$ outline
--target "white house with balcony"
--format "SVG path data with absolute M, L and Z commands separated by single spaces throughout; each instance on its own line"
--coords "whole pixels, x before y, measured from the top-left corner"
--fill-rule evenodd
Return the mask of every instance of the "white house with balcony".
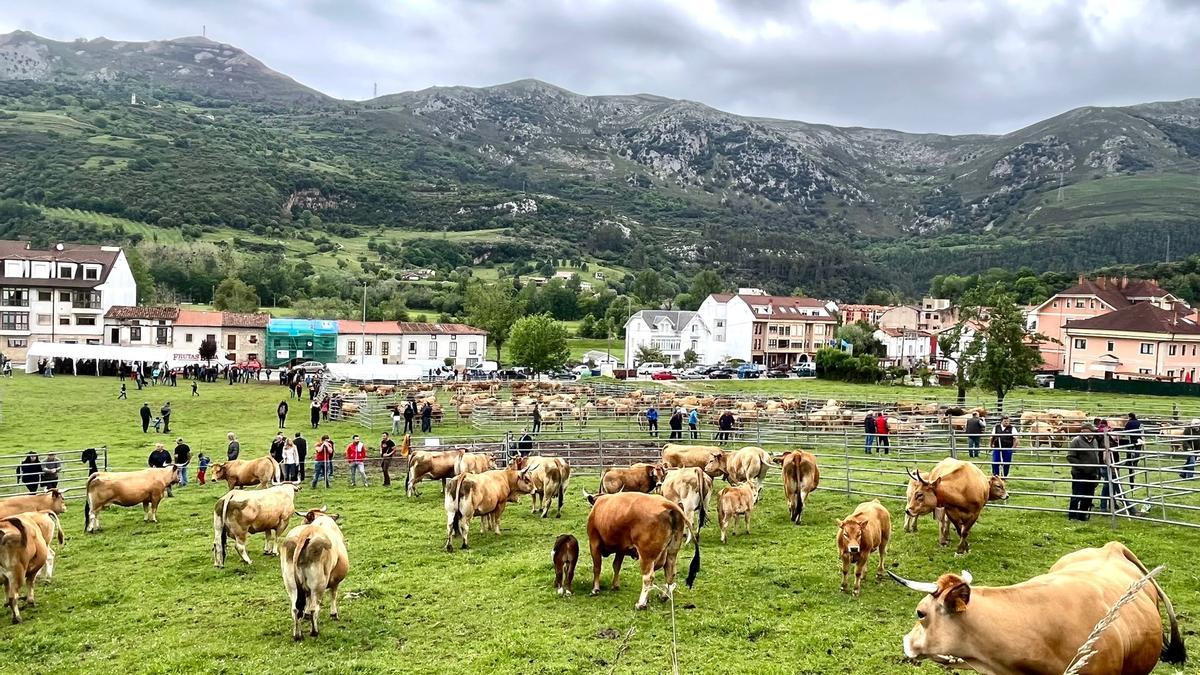
M 625 362 L 627 368 L 636 367 L 639 363 L 637 356 L 640 349 L 645 346 L 660 350 L 671 363 L 681 361 L 688 350 L 695 351 L 701 363 L 708 363 L 708 351 L 711 334 L 709 327 L 700 316 L 698 312 L 665 310 L 640 310 L 631 316 L 626 323 Z
M 136 283 L 122 249 L 118 247 L 69 244 L 60 244 L 48 249 L 33 248 L 27 241 L 0 241 L 0 327 L 0 348 L 6 356 L 18 361 L 23 360 L 30 344 L 34 342 L 74 343 L 99 345 L 104 341 L 104 314 L 114 305 L 134 305 L 137 298 Z
M 487 356 L 487 334 L 485 330 L 462 324 L 444 323 L 339 320 L 338 324 L 337 357 L 339 362 L 371 364 L 415 364 L 427 368 L 441 367 L 449 358 L 456 368 L 470 368 L 482 365 Z
M 888 366 L 913 367 L 922 363 L 927 364 L 931 363 L 933 355 L 936 351 L 936 343 L 934 335 L 926 331 L 900 328 L 882 328 L 875 331 L 873 335 L 885 347 L 885 356 L 882 363 Z

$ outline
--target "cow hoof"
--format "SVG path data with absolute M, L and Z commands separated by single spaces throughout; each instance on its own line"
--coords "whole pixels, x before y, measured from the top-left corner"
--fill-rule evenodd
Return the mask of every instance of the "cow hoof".
M 452 545 L 448 544 L 445 547 L 445 551 L 448 553 L 453 553 L 454 551 Z
M 318 631 L 314 630 L 310 633 L 310 636 L 314 638 L 318 637 L 319 634 Z
M 556 594 L 560 596 L 564 595 L 564 589 L 560 587 L 556 589 Z
M 639 604 L 635 604 L 635 610 L 640 610 L 638 611 L 644 610 L 648 607 L 646 603 L 637 603 Z
M 12 620 L 12 624 L 17 624 L 21 623 L 21 619 L 18 617 L 13 617 Z
M 461 547 L 462 550 L 469 550 L 470 548 L 468 544 L 464 542 Z
M 592 589 L 591 594 L 593 596 L 597 596 L 600 594 L 600 590 L 598 587 Z
M 331 619 L 335 621 L 339 620 L 339 615 L 336 613 L 332 613 L 330 616 Z
M 572 591 L 568 590 L 565 590 L 564 594 L 565 596 L 569 596 L 573 595 Z
M 294 641 L 298 642 L 302 642 L 303 640 L 303 635 L 299 633 L 294 633 L 293 637 Z
M 558 512 L 556 515 L 556 519 L 561 519 L 561 512 Z

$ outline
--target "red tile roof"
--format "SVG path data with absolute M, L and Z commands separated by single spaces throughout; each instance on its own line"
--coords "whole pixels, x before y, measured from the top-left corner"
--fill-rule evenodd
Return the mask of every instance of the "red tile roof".
M 257 328 L 266 328 L 270 318 L 269 314 L 263 313 L 252 314 L 228 312 L 192 310 L 180 310 L 177 325 L 183 326 L 204 327 Z
M 769 307 L 770 314 L 760 314 L 756 311 L 754 315 L 756 319 L 763 319 L 773 321 L 785 320 L 790 321 L 837 322 L 835 318 L 828 316 L 805 314 L 808 310 L 819 309 L 824 310 L 826 305 L 824 301 L 812 298 L 788 296 L 752 295 L 739 295 L 738 297 L 748 304 L 752 308 Z
M 398 322 L 378 321 L 372 321 L 364 322 L 352 320 L 338 320 L 338 329 L 340 334 L 350 334 L 363 333 L 381 335 L 422 335 L 426 334 L 483 335 L 488 334 L 481 329 L 463 324 L 455 323 Z
M 1200 335 L 1200 325 L 1188 318 L 1182 317 L 1176 312 L 1162 309 L 1148 302 L 1134 304 L 1099 316 L 1081 320 L 1068 321 L 1066 327 L 1068 331 L 1074 329 L 1165 334 L 1188 335 Z
M 167 320 L 174 321 L 180 316 L 180 309 L 176 307 L 156 306 L 113 306 L 105 313 L 105 318 L 120 320 L 140 319 L 145 320 Z

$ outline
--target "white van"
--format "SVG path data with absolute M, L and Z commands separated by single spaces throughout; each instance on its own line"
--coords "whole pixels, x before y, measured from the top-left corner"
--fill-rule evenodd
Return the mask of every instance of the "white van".
M 637 370 L 637 374 L 642 377 L 649 377 L 657 373 L 663 372 L 667 370 L 667 368 L 663 363 L 657 362 L 647 362 L 640 365 Z

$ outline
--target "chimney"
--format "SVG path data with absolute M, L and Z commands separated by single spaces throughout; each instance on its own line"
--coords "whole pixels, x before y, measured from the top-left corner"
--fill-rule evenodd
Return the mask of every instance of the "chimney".
M 1120 288 L 1125 290 L 1128 286 L 1129 280 L 1127 275 L 1123 275 L 1121 279 L 1121 283 Z
M 1081 273 L 1078 277 L 1078 284 L 1082 285 L 1085 281 L 1086 279 L 1085 275 Z

